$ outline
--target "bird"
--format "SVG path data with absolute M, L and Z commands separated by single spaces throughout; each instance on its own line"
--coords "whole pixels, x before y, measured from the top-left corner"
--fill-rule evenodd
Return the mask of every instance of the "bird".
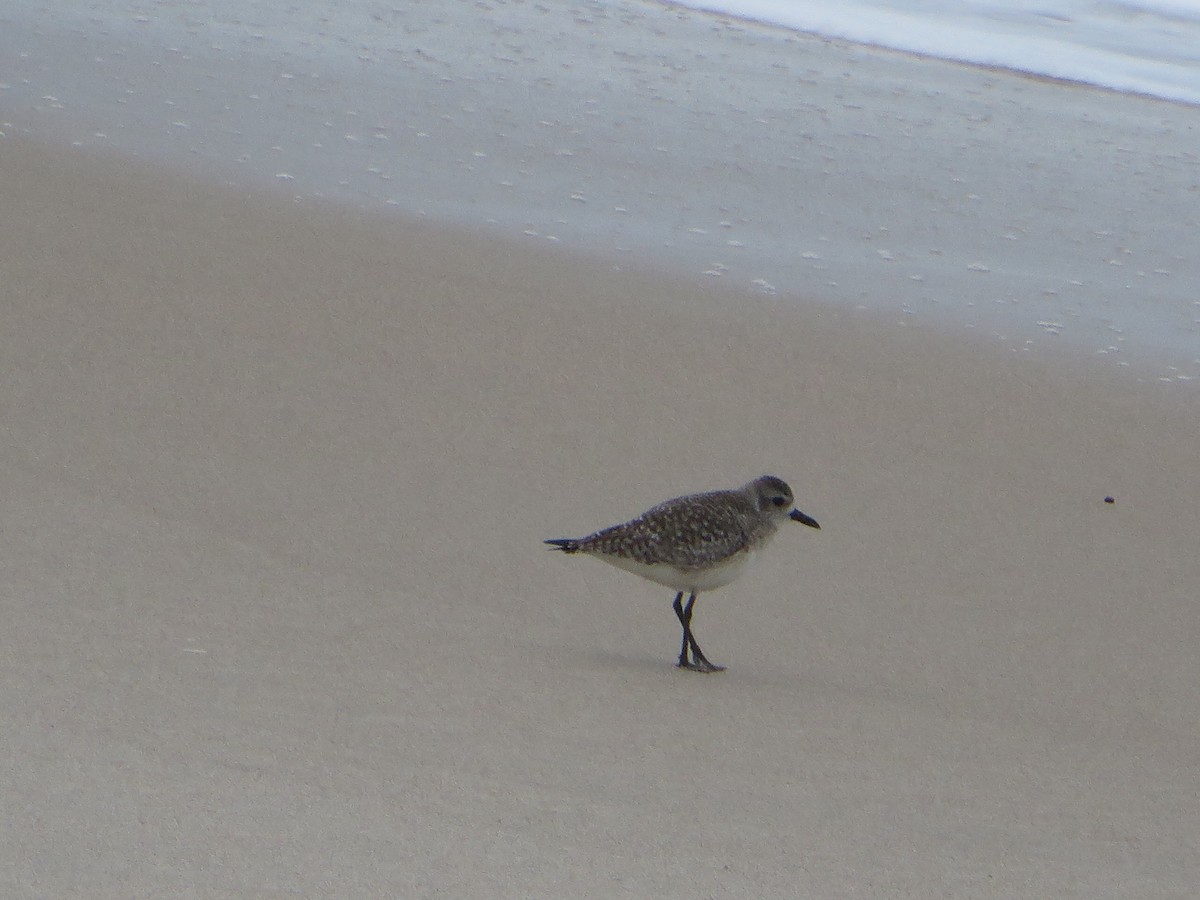
M 698 593 L 723 587 L 736 579 L 773 537 L 780 524 L 790 520 L 820 530 L 817 520 L 795 508 L 793 492 L 783 479 L 765 474 L 736 489 L 711 491 L 672 498 L 626 522 L 597 531 L 585 537 L 545 539 L 550 548 L 569 554 L 583 553 L 677 591 L 673 608 L 684 632 L 677 667 L 701 673 L 723 672 L 726 667 L 712 663 L 704 654 L 692 631 L 691 620 Z M 683 605 L 685 592 L 690 598 Z

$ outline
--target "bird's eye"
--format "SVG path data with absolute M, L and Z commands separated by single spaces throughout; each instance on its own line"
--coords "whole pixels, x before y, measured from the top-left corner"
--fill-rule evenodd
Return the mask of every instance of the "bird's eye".
M 772 503 L 777 507 L 783 507 L 787 502 L 785 498 L 781 496 L 776 496 L 772 498 Z

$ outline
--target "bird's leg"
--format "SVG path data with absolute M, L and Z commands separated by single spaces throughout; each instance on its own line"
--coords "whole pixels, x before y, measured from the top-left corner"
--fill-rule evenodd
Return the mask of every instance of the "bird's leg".
M 680 659 L 679 666 L 695 671 L 707 673 L 722 671 L 726 668 L 712 663 L 706 658 L 690 628 L 693 609 L 697 596 L 696 592 L 691 593 L 686 608 L 681 608 L 680 603 L 682 596 L 680 591 L 675 602 L 675 608 L 684 630 L 683 643 Z M 686 653 L 689 644 L 692 652 L 692 662 L 687 662 Z
M 684 630 L 683 635 L 681 650 L 677 667 L 686 668 L 690 667 L 688 659 L 689 639 L 688 641 L 689 631 L 688 622 L 681 604 L 684 592 L 680 591 L 677 595 L 673 604 L 673 608 Z

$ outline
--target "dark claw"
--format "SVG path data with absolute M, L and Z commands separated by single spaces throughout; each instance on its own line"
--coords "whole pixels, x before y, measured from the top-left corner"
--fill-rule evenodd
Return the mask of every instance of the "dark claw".
M 703 673 L 712 673 L 725 671 L 727 667 L 714 664 L 706 660 L 683 662 L 677 664 L 677 667 L 696 672 Z

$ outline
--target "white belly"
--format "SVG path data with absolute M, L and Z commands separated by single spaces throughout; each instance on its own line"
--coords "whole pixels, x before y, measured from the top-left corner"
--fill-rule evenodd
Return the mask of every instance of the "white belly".
M 682 570 L 663 564 L 645 564 L 629 558 L 603 555 L 595 555 L 599 559 L 651 581 L 679 591 L 699 592 L 712 590 L 727 585 L 736 579 L 754 559 L 755 551 L 750 550 L 740 553 L 713 567 L 702 569 Z

